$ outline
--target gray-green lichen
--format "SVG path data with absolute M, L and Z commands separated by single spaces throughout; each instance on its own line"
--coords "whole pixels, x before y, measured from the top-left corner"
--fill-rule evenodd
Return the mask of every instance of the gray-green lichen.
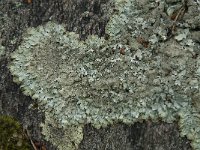
M 78 149 L 78 147 L 83 138 L 83 126 L 81 125 L 73 125 L 65 126 L 61 129 L 58 124 L 60 124 L 54 120 L 55 118 L 53 114 L 53 113 L 46 112 L 45 115 L 45 122 L 46 123 L 42 124 L 42 131 L 44 134 L 46 139 L 55 145 L 58 149 L 65 150 L 69 150 Z
M 76 149 L 83 137 L 82 128 L 84 124 L 90 123 L 97 128 L 105 127 L 116 122 L 123 122 L 127 124 L 132 124 L 138 121 L 148 119 L 157 120 L 161 119 L 167 122 L 172 122 L 179 119 L 180 132 L 182 136 L 187 136 L 192 142 L 191 144 L 194 149 L 200 150 L 200 120 L 199 116 L 200 100 L 200 67 L 199 44 L 192 37 L 190 30 L 193 26 L 187 21 L 180 23 L 174 36 L 169 36 L 168 29 L 174 26 L 174 21 L 169 19 L 167 15 L 173 13 L 173 10 L 166 9 L 173 4 L 163 1 L 114 0 L 116 10 L 111 18 L 106 28 L 106 33 L 111 37 L 107 40 L 91 35 L 84 41 L 79 41 L 78 35 L 72 32 L 65 31 L 64 26 L 50 22 L 43 26 L 29 29 L 25 35 L 22 43 L 16 51 L 11 56 L 13 60 L 9 67 L 11 72 L 14 76 L 14 81 L 21 84 L 22 89 L 26 95 L 30 95 L 34 99 L 38 99 L 41 107 L 45 110 L 46 118 L 43 127 L 43 132 L 47 140 L 49 140 L 60 149 Z M 145 47 L 143 38 L 148 40 Z M 183 5 L 178 1 L 176 5 Z M 186 25 L 189 29 L 184 29 Z M 178 6 L 172 9 L 178 9 Z
M 4 54 L 5 56 L 5 47 L 1 45 L 0 46 L 0 59 Z

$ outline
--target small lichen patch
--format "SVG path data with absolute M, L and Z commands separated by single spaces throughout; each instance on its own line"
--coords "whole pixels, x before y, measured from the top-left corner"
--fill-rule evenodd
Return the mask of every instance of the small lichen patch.
M 196 54 L 195 50 L 198 46 L 198 42 L 194 41 L 191 32 L 180 25 L 175 35 L 169 36 L 168 29 L 174 28 L 174 22 L 167 16 L 166 7 L 173 5 L 166 2 L 146 1 L 144 5 L 136 0 L 115 0 L 115 11 L 106 28 L 106 33 L 110 36 L 107 40 L 98 37 L 94 35 L 90 36 L 84 41 L 80 41 L 77 34 L 65 31 L 65 26 L 50 22 L 45 25 L 34 28 L 30 28 L 24 36 L 22 43 L 15 52 L 11 56 L 13 60 L 9 67 L 11 72 L 14 76 L 14 81 L 21 84 L 22 89 L 26 95 L 30 95 L 34 99 L 38 99 L 41 107 L 45 110 L 46 118 L 43 128 L 43 132 L 47 140 L 49 140 L 60 149 L 76 149 L 82 138 L 82 126 L 89 123 L 97 128 L 104 127 L 115 122 L 122 122 L 128 124 L 132 124 L 137 121 L 151 118 L 153 120 L 161 119 L 167 122 L 173 122 L 179 118 L 180 131 L 183 136 L 187 136 L 192 142 L 193 149 L 200 149 L 199 145 L 200 135 L 198 130 L 200 126 L 198 117 L 199 97 L 200 76 L 198 75 L 200 64 L 200 56 Z M 189 28 L 193 27 L 188 24 Z
M 0 47 L 0 59 L 4 54 L 5 56 L 5 46 L 4 48 L 1 44 Z
M 58 149 L 69 150 L 78 149 L 79 143 L 82 141 L 83 137 L 83 126 L 81 125 L 74 126 L 74 125 L 65 126 L 65 128 L 59 127 L 59 125 L 57 123 L 49 113 L 45 113 L 45 123 L 41 125 L 43 130 L 42 131 L 43 134 L 46 135 L 46 139 L 47 139 L 52 143 L 57 146 Z

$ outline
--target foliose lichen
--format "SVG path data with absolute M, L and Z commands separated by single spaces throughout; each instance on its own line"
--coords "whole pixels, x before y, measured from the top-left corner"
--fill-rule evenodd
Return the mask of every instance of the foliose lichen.
M 173 10 L 166 9 L 180 3 L 181 7 L 183 5 L 178 0 L 176 4 L 164 1 L 114 0 L 116 10 L 111 18 L 106 28 L 106 32 L 109 36 L 108 40 L 92 35 L 88 37 L 85 41 L 79 41 L 78 35 L 72 32 L 65 31 L 64 26 L 51 22 L 36 28 L 30 28 L 24 36 L 23 42 L 15 52 L 11 56 L 13 60 L 9 67 L 16 83 L 21 83 L 21 87 L 24 93 L 39 101 L 41 107 L 45 110 L 46 118 L 43 128 L 43 132 L 47 140 L 49 140 L 60 149 L 76 149 L 83 137 L 82 128 L 84 124 L 91 123 L 95 128 L 105 127 L 118 121 L 128 124 L 147 119 L 157 120 L 161 119 L 166 122 L 172 122 L 179 119 L 180 132 L 182 136 L 187 136 L 192 142 L 191 144 L 194 149 L 200 149 L 200 118 L 199 114 L 200 102 L 200 93 L 199 89 L 200 79 L 200 56 L 198 55 L 199 45 L 192 37 L 189 21 L 181 22 L 177 22 L 177 29 L 175 35 L 169 36 L 168 30 L 175 27 L 173 20 L 170 20 L 168 15 L 173 14 Z M 186 25 L 189 29 L 184 29 Z M 173 9 L 179 9 L 178 6 Z
M 0 60 L 2 56 L 5 55 L 5 47 L 0 44 Z

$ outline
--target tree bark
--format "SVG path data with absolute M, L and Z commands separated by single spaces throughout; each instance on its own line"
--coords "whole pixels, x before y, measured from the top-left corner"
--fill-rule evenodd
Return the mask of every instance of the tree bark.
M 30 133 L 31 137 L 34 141 L 40 141 L 44 142 L 48 150 L 56 150 L 56 148 L 47 141 L 46 142 L 41 134 L 40 122 L 41 124 L 44 120 L 44 113 L 37 108 L 37 102 L 22 93 L 18 85 L 13 82 L 13 79 L 7 67 L 10 62 L 10 55 L 20 44 L 22 37 L 22 33 L 29 27 L 36 27 L 50 21 L 56 21 L 67 25 L 67 30 L 76 32 L 80 35 L 80 39 L 84 40 L 89 34 L 95 34 L 101 37 L 106 37 L 105 32 L 105 27 L 109 19 L 109 9 L 113 8 L 114 4 L 110 1 L 104 0 L 78 0 L 74 1 L 70 0 L 22 0 L 18 1 L 12 0 L 0 0 L 0 44 L 5 47 L 5 53 L 0 58 L 0 113 L 13 116 L 21 122 L 24 128 L 27 128 Z M 134 124 L 132 125 L 126 125 L 122 123 L 117 123 L 114 125 L 99 129 L 96 129 L 89 124 L 84 126 L 84 138 L 79 146 L 79 150 L 156 150 L 189 150 L 191 149 L 189 140 L 180 137 L 178 127 L 176 122 L 170 124 L 159 121 L 155 122 L 150 120 Z M 29 109 L 30 104 L 34 104 L 35 108 L 33 109 Z M 86 11 L 90 12 L 90 16 L 84 16 Z

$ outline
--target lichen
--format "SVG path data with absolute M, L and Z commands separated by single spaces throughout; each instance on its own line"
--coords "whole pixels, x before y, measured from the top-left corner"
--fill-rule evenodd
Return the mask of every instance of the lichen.
M 54 120 L 54 116 L 48 112 L 46 113 L 45 114 L 45 124 L 44 122 L 41 126 L 43 130 L 42 129 L 43 134 L 47 137 L 45 138 L 52 143 L 57 146 L 58 149 L 69 150 L 78 149 L 78 147 L 83 138 L 83 126 L 81 125 L 73 125 L 65 126 L 64 128 L 60 128 L 58 124 L 59 123 Z
M 0 150 L 29 150 L 31 149 L 31 145 L 30 143 L 23 133 L 21 125 L 13 118 L 9 116 L 0 115 Z
M 0 44 L 0 60 L 2 56 L 5 55 L 5 47 Z
M 60 25 L 50 22 L 45 25 L 34 28 L 30 28 L 24 36 L 22 43 L 15 52 L 11 56 L 13 60 L 9 67 L 16 83 L 20 83 L 24 93 L 39 101 L 42 109 L 45 110 L 46 118 L 43 128 L 43 132 L 47 140 L 49 140 L 60 149 L 76 149 L 82 138 L 82 126 L 89 123 L 98 128 L 107 126 L 116 122 L 122 122 L 128 124 L 132 124 L 138 121 L 148 119 L 156 120 L 161 119 L 166 122 L 172 122 L 179 119 L 180 132 L 182 136 L 187 136 L 192 142 L 191 144 L 194 149 L 200 149 L 199 116 L 198 109 L 200 105 L 199 93 L 200 75 L 199 77 L 200 57 L 195 50 L 199 45 L 196 41 L 192 39 L 192 35 L 189 30 L 184 29 L 187 23 L 188 29 L 193 28 L 187 21 L 179 24 L 175 33 L 169 35 L 168 30 L 174 28 L 174 21 L 169 19 L 165 7 L 171 7 L 174 3 L 151 1 L 123 0 L 115 0 L 115 12 L 106 27 L 106 32 L 109 36 L 108 40 L 92 35 L 88 37 L 85 41 L 80 41 L 77 34 L 65 31 L 64 25 Z M 56 134 L 58 130 L 62 134 Z

